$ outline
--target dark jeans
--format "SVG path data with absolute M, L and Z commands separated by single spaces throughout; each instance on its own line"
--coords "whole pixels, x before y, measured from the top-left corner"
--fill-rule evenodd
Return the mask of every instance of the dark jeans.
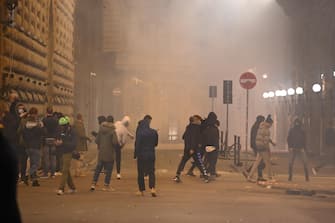
M 215 175 L 216 175 L 216 167 L 218 156 L 218 151 L 217 149 L 211 152 L 206 153 L 208 164 L 208 171 L 212 176 Z
M 113 166 L 114 165 L 114 161 L 108 162 L 102 161 L 98 161 L 93 178 L 93 184 L 96 184 L 98 182 L 99 176 L 103 168 L 105 172 L 105 174 L 104 185 L 106 186 L 110 185 L 111 178 Z
M 140 192 L 141 191 L 145 191 L 145 184 L 144 177 L 146 173 L 149 177 L 149 187 L 150 189 L 155 188 L 155 160 L 153 159 L 142 159 L 138 158 L 137 161 L 138 180 L 138 184 Z
M 50 172 L 52 177 L 55 173 L 56 169 L 56 149 L 55 145 L 44 145 L 43 150 L 44 148 L 44 175 L 47 176 L 50 170 Z
M 296 149 L 289 148 L 289 180 L 292 180 L 293 171 L 293 167 L 295 159 L 297 155 L 300 155 L 300 157 L 303 163 L 304 169 L 305 177 L 308 181 L 309 175 L 308 170 L 307 157 L 306 153 L 304 149 Z
M 25 180 L 26 178 L 27 165 L 28 155 L 26 150 L 23 146 L 19 146 L 18 149 L 18 162 L 19 166 L 18 171 L 18 177 L 20 173 L 21 179 L 21 180 Z
M 36 179 L 37 179 L 37 173 L 40 163 L 41 154 L 39 149 L 32 148 L 28 148 L 27 151 L 30 161 L 30 168 L 29 173 L 33 180 Z
M 189 153 L 189 151 L 184 151 L 184 154 L 179 164 L 176 174 L 179 175 L 180 175 L 182 171 L 183 171 L 186 164 L 188 160 L 192 157 L 194 161 L 194 166 L 198 167 L 199 171 L 200 169 L 201 174 L 205 175 L 209 174 L 207 172 L 207 170 L 203 162 L 201 154 L 199 152 L 195 152 L 192 154 Z
M 121 166 L 121 151 L 122 147 L 120 146 L 116 146 L 115 149 L 115 154 L 116 166 L 117 174 L 120 174 Z

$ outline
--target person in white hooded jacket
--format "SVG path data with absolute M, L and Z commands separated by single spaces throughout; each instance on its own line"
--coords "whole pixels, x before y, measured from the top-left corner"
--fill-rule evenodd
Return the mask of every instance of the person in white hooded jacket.
M 128 136 L 129 137 L 134 140 L 134 136 L 128 129 L 130 123 L 130 119 L 129 116 L 124 116 L 122 120 L 120 121 L 116 121 L 115 124 L 114 123 L 116 129 L 115 129 L 118 141 L 118 145 L 115 147 L 116 163 L 117 175 L 117 179 L 121 180 L 121 172 L 120 174 L 121 168 L 121 149 L 123 148 L 127 141 Z

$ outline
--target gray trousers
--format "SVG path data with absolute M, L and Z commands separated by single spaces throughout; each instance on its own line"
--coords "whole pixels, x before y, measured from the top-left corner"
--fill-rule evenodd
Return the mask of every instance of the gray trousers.
M 309 178 L 308 167 L 308 162 L 306 153 L 304 149 L 302 148 L 299 149 L 295 148 L 289 148 L 289 180 L 293 179 L 292 178 L 293 172 L 293 167 L 295 159 L 297 155 L 300 155 L 300 157 L 303 163 L 304 168 L 305 178 L 307 179 Z
M 259 165 L 262 160 L 262 158 L 268 171 L 268 177 L 270 180 L 273 176 L 272 167 L 270 159 L 270 151 L 268 150 L 265 151 L 257 152 L 257 154 L 255 162 L 254 162 L 251 170 L 249 174 L 249 177 L 252 178 L 257 169 Z

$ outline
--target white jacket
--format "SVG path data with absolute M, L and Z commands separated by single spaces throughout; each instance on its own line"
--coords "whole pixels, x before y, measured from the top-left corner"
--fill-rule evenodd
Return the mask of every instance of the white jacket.
M 127 136 L 134 138 L 132 137 L 134 137 L 129 131 L 125 125 L 130 122 L 130 118 L 128 116 L 124 116 L 122 120 L 120 121 L 116 121 L 114 124 L 116 133 L 118 140 L 120 146 L 123 147 L 126 143 Z

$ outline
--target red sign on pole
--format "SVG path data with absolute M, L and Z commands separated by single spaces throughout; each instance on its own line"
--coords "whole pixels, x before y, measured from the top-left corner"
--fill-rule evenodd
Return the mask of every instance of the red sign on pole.
M 256 75 L 254 73 L 250 72 L 244 72 L 246 73 L 242 73 L 239 80 L 241 87 L 248 90 L 254 88 L 257 82 Z

